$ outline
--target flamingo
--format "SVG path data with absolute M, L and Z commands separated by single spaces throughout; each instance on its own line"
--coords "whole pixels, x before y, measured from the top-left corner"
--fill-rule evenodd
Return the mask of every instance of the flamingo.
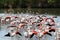
M 9 37 L 13 37 L 13 36 L 18 34 L 18 35 L 22 36 L 21 33 L 17 32 L 15 33 L 11 33 L 13 34 L 9 33 L 4 36 Z

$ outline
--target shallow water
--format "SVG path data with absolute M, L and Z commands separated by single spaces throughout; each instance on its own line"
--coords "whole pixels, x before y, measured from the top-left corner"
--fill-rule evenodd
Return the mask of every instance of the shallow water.
M 24 36 L 23 36 L 19 38 L 18 36 L 10 37 L 4 37 L 4 35 L 8 33 L 9 29 L 7 29 L 5 28 L 9 25 L 1 25 L 0 32 L 0 40 L 25 40 Z M 40 40 L 54 40 L 55 40 L 55 36 L 52 32 L 53 36 L 52 37 L 47 35 L 44 36 L 43 39 Z M 10 16 L 15 15 L 17 16 L 18 14 L 6 14 L 2 13 L 4 14 L 0 14 L 0 18 L 1 16 L 12 15 Z M 55 20 L 56 23 L 60 23 L 60 17 L 58 16 Z M 32 16 L 29 14 L 19 14 L 19 15 L 23 16 L 21 15 L 26 16 Z M 31 40 L 38 40 L 40 39 L 38 39 L 34 36 Z M 46 16 L 51 17 L 53 15 L 48 15 Z M 22 34 L 24 33 L 22 32 L 21 32 Z M 58 25 L 57 27 L 59 27 Z

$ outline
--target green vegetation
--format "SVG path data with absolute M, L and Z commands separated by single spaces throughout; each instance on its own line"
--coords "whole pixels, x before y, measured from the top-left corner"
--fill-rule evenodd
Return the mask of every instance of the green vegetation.
M 20 13 L 20 12 L 26 12 L 26 11 L 29 11 L 30 12 L 31 11 L 33 13 L 34 12 L 34 15 L 36 12 L 39 12 L 41 15 L 42 13 L 44 14 L 44 13 L 48 13 L 48 14 L 55 14 L 55 15 L 60 15 L 60 9 L 58 9 L 58 8 L 60 8 L 60 0 L 0 0 L 0 13 L 2 13 L 2 12 L 7 12 L 8 13 L 8 12 L 11 12 L 11 11 L 15 13 L 19 12 Z M 50 9 L 51 7 L 52 9 Z M 57 8 L 57 9 L 56 9 Z
M 16 8 L 53 8 L 54 7 L 55 8 L 60 7 L 60 0 L 0 0 L 0 8 L 7 8 L 11 7 Z

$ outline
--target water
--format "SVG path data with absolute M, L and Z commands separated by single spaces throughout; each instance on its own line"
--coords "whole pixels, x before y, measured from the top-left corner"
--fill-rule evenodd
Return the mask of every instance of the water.
M 20 37 L 20 38 L 16 36 L 12 37 L 5 37 L 4 35 L 8 33 L 9 29 L 6 29 L 9 24 L 7 25 L 2 25 L 0 31 L 0 40 L 25 40 L 24 36 Z M 55 36 L 52 32 L 53 36 L 52 37 L 47 35 L 44 36 L 43 39 L 40 40 L 55 40 Z M 55 19 L 55 22 L 60 23 L 60 16 L 56 16 L 58 17 Z M 19 15 L 17 14 L 6 14 L 2 13 L 4 14 L 0 14 L 0 16 L 13 15 Z M 25 15 L 30 16 L 32 15 L 28 14 L 18 14 L 20 15 L 24 15 L 27 16 Z M 39 40 L 34 36 L 31 40 L 33 39 L 34 40 Z M 46 15 L 50 17 L 53 15 Z M 59 27 L 58 25 L 57 27 Z M 23 35 L 23 32 L 22 33 Z

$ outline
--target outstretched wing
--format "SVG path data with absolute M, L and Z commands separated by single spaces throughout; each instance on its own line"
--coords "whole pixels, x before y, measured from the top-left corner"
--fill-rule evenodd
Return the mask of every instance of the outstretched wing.
M 10 37 L 10 33 L 9 33 L 4 36 Z
M 32 38 L 34 36 L 34 32 L 31 36 L 30 34 L 30 38 Z
M 47 32 L 46 34 L 50 36 L 52 36 L 52 34 Z
M 15 33 L 19 35 L 22 36 L 22 34 L 18 32 Z

